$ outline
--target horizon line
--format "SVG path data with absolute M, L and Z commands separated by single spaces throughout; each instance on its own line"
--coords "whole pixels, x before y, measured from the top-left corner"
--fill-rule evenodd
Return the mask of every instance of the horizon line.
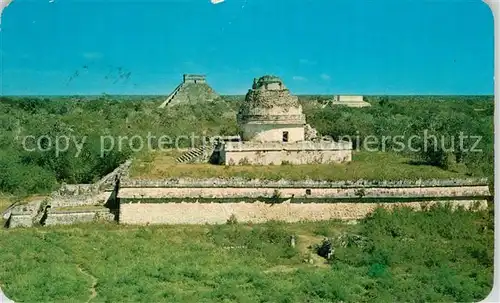
M 292 94 L 295 96 L 359 96 L 368 97 L 391 96 L 434 96 L 438 97 L 455 96 L 481 96 L 483 97 L 490 96 L 494 98 L 495 94 L 436 94 L 428 93 L 418 94 L 412 93 L 410 94 Z M 163 97 L 167 97 L 171 94 L 111 94 L 103 93 L 101 94 L 36 94 L 18 95 L 14 94 L 4 95 L 0 94 L 0 98 L 3 97 L 87 97 L 110 96 L 132 96 Z M 218 94 L 221 96 L 245 96 L 246 92 L 242 94 Z

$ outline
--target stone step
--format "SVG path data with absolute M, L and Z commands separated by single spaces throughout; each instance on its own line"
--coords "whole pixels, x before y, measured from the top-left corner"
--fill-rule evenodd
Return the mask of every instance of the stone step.
M 198 156 L 200 154 L 198 153 L 190 152 L 186 154 L 185 153 L 185 157 L 189 158 Z
M 193 155 L 197 155 L 203 152 L 203 150 L 193 150 L 186 153 L 186 154 L 190 156 Z
M 214 148 L 215 144 L 209 144 L 211 145 L 206 145 L 196 148 L 190 150 L 185 153 L 175 160 L 179 163 L 185 163 L 204 155 L 205 152 L 210 150 Z

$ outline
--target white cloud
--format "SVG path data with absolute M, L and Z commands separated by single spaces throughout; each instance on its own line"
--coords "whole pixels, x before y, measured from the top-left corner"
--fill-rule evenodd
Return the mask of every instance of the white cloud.
M 85 59 L 91 60 L 95 60 L 100 59 L 103 57 L 103 54 L 98 52 L 86 52 L 82 54 Z
M 324 73 L 320 75 L 321 79 L 325 80 L 329 80 L 331 79 L 330 75 Z
M 292 79 L 296 81 L 305 81 L 308 80 L 304 77 L 300 76 L 293 76 L 293 77 Z

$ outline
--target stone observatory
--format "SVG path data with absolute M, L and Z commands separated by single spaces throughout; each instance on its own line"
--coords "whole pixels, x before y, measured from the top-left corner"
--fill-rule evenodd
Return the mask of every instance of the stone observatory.
M 267 75 L 254 80 L 252 87 L 248 92 L 237 114 L 237 121 L 240 128 L 241 141 L 237 142 L 219 142 L 214 152 L 212 159 L 216 159 L 217 163 L 227 165 L 244 165 L 317 164 L 350 162 L 352 158 L 352 142 L 336 142 L 332 140 L 319 140 L 316 131 L 308 125 L 297 96 L 293 96 L 279 77 Z
M 245 100 L 238 113 L 237 118 L 238 123 L 241 130 L 241 136 L 243 141 L 266 142 L 293 142 L 304 141 L 304 126 L 306 122 L 305 116 L 302 112 L 302 108 L 297 96 L 292 96 L 282 81 L 278 77 L 272 76 L 265 76 L 255 80 L 252 87 L 247 94 Z

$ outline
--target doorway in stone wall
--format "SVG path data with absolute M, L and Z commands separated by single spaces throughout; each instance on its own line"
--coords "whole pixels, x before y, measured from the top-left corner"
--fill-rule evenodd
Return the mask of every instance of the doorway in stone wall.
M 289 132 L 287 131 L 283 131 L 282 142 L 288 142 L 289 138 Z

